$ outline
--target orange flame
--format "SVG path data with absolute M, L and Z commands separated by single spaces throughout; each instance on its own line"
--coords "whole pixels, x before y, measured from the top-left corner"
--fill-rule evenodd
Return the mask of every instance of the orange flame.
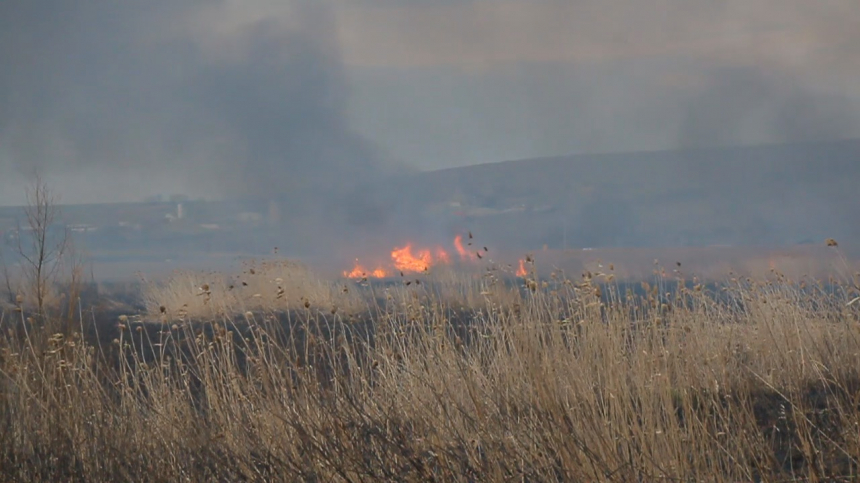
M 451 258 L 448 252 L 439 245 L 434 250 L 422 249 L 413 251 L 413 244 L 408 242 L 405 246 L 393 249 L 390 254 L 393 267 L 399 272 L 424 272 L 436 264 L 451 264 Z M 390 276 L 391 271 L 382 268 L 378 268 L 369 273 L 357 260 L 354 268 L 350 271 L 344 271 L 343 275 L 348 278 L 358 279 L 363 278 L 384 278 Z M 461 260 L 477 260 L 476 253 L 467 252 L 462 243 L 462 236 L 458 235 L 453 242 Z
M 404 272 L 422 272 L 428 270 L 433 262 L 431 254 L 429 250 L 420 250 L 417 254 L 413 254 L 411 244 L 408 244 L 404 247 L 395 249 L 391 252 L 391 256 L 394 263 L 395 268 Z
M 519 262 L 518 270 L 516 272 L 516 276 L 519 277 L 525 277 L 528 273 L 525 267 L 525 261 L 522 259 L 520 259 Z
M 472 260 L 475 258 L 475 254 L 467 251 L 464 247 L 462 241 L 462 235 L 457 235 L 454 240 L 454 244 L 457 251 L 462 261 L 463 260 Z
M 371 278 L 384 278 L 388 276 L 388 274 L 385 270 L 381 268 L 377 268 L 370 272 L 368 272 L 356 259 L 356 263 L 354 267 L 351 271 L 344 271 L 343 273 L 344 277 L 352 279 Z

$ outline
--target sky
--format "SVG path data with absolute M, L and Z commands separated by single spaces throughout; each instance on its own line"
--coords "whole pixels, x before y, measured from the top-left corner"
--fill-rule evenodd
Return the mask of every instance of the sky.
M 279 193 L 343 193 L 388 174 L 542 156 L 860 137 L 860 7 L 852 0 L 653 0 L 281 0 L 151 0 L 145 3 L 116 0 L 3 0 L 0 9 L 0 204 L 21 204 L 25 180 L 41 172 L 66 203 L 136 201 L 155 194 L 182 193 L 196 198 Z

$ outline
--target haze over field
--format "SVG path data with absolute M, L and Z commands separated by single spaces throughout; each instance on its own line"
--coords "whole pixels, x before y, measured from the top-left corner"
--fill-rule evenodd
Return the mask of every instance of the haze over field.
M 100 0 L 80 4 L 10 0 L 0 4 L 0 65 L 15 67 L 0 70 L 0 206 L 23 202 L 23 180 L 39 169 L 67 203 L 138 201 L 153 195 L 179 193 L 192 198 L 235 200 L 221 209 L 241 215 L 245 198 L 280 199 L 282 231 L 270 237 L 255 236 L 255 244 L 291 244 L 299 253 L 328 252 L 348 238 L 352 249 L 407 237 L 449 240 L 461 224 L 427 213 L 430 205 L 460 200 L 478 210 L 506 210 L 524 203 L 545 213 L 482 219 L 480 226 L 498 247 L 565 246 L 564 224 L 579 231 L 570 243 L 611 246 L 662 243 L 787 243 L 829 235 L 856 236 L 856 202 L 849 196 L 860 175 L 856 141 L 741 151 L 736 146 L 860 139 L 860 55 L 857 51 L 860 11 L 852 1 L 755 0 L 721 2 L 667 0 L 648 5 L 638 2 L 487 0 L 362 1 L 158 0 L 137 5 Z M 622 157 L 574 156 L 563 169 L 539 160 L 511 170 L 503 165 L 410 178 L 416 172 L 516 159 L 592 153 L 635 153 Z
M 349 189 L 394 165 L 428 169 L 542 156 L 857 137 L 860 57 L 857 50 L 860 11 L 851 0 L 816 2 L 769 0 L 720 2 L 667 0 L 653 4 L 635 2 L 488 0 L 360 1 L 155 1 L 139 6 L 101 0 L 86 3 L 10 0 L 0 5 L 0 64 L 15 67 L 0 69 L 0 204 L 19 203 L 21 177 L 41 166 L 70 202 L 138 200 L 150 194 L 180 192 L 196 196 L 223 197 L 242 192 L 301 190 L 330 194 Z

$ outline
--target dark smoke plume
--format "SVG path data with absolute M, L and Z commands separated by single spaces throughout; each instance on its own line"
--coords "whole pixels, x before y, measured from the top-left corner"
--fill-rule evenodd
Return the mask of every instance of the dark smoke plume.
M 329 7 L 324 2 L 292 1 L 283 17 L 267 18 L 214 38 L 218 24 L 195 29 L 194 19 L 219 3 L 190 0 L 135 2 L 96 0 L 85 2 L 8 0 L 0 6 L 0 170 L 27 175 L 35 168 L 53 176 L 86 174 L 92 186 L 104 185 L 104 175 L 146 179 L 166 186 L 187 188 L 192 194 L 217 198 L 290 196 L 310 202 L 343 195 L 386 172 L 377 149 L 349 129 L 344 115 L 348 93 Z

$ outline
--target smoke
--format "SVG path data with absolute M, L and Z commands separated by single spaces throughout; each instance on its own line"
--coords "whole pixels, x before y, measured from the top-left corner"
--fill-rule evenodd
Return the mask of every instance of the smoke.
M 770 143 L 797 142 L 847 138 L 855 134 L 860 119 L 858 106 L 845 96 L 816 90 L 781 72 L 775 72 L 756 67 L 714 68 L 705 78 L 704 90 L 687 102 L 679 131 L 679 148 L 753 144 L 764 138 Z
M 5 0 L 0 3 L 0 177 L 3 204 L 21 200 L 8 194 L 13 182 L 39 169 L 51 179 L 62 179 L 66 201 L 133 201 L 158 192 L 215 198 L 277 197 L 290 226 L 335 238 L 354 227 L 381 234 L 444 231 L 445 218 L 431 223 L 413 216 L 427 204 L 417 193 L 405 193 L 389 175 L 406 171 L 385 154 L 427 168 L 571 153 L 651 150 L 854 137 L 860 135 L 858 75 L 858 10 L 851 0 L 837 0 L 813 7 L 800 0 L 623 2 L 494 0 L 287 0 L 153 0 L 146 2 L 95 0 L 84 2 Z M 683 159 L 670 175 L 728 195 L 753 188 L 721 166 L 722 159 Z M 593 204 L 594 232 L 616 232 L 604 219 L 619 219 L 628 206 L 608 199 Z M 812 191 L 806 204 L 825 207 L 827 193 Z M 814 167 L 793 170 L 807 173 L 791 183 L 813 179 Z M 535 192 L 547 184 L 545 173 L 535 173 Z M 856 164 L 843 166 L 845 177 L 856 177 Z M 776 172 L 785 159 L 767 165 Z M 608 169 L 595 162 L 595 173 Z
M 804 2 L 775 0 L 714 2 L 666 0 L 650 5 L 634 2 L 487 0 L 357 1 L 331 0 L 249 1 L 156 0 L 139 4 L 94 0 L 76 6 L 56 0 L 0 2 L 0 66 L 0 99 L 0 170 L 26 176 L 35 168 L 72 180 L 76 190 L 92 198 L 137 199 L 154 192 L 180 191 L 213 197 L 291 193 L 297 197 L 347 192 L 395 166 L 370 139 L 377 140 L 399 158 L 426 167 L 562 154 L 826 139 L 860 135 L 855 77 L 859 71 L 857 9 L 846 0 L 810 9 Z M 350 86 L 360 89 L 357 100 Z
M 359 82 L 362 128 L 399 156 L 429 168 L 578 153 L 617 152 L 860 137 L 860 90 L 854 80 L 860 73 L 860 54 L 855 47 L 860 41 L 860 10 L 850 0 L 837 0 L 813 6 L 802 0 L 729 0 L 721 3 L 698 0 L 661 0 L 656 2 L 577 0 L 500 0 L 446 1 L 438 0 L 397 8 L 357 9 L 342 46 L 351 64 L 365 67 L 352 74 Z M 404 123 L 390 123 L 391 118 L 408 120 Z M 387 101 L 385 110 L 374 107 Z
M 53 178 L 73 178 L 75 189 L 86 201 L 132 199 L 155 193 L 179 192 L 216 198 L 287 196 L 311 201 L 342 196 L 393 167 L 372 144 L 351 130 L 344 115 L 349 95 L 329 5 L 321 1 L 292 1 L 273 11 L 254 12 L 259 3 L 249 2 L 244 9 L 227 2 L 191 0 L 158 0 L 142 3 L 95 0 L 77 4 L 57 0 L 41 1 L 11 0 L 0 3 L 0 95 L 0 171 L 25 176 L 37 169 Z

